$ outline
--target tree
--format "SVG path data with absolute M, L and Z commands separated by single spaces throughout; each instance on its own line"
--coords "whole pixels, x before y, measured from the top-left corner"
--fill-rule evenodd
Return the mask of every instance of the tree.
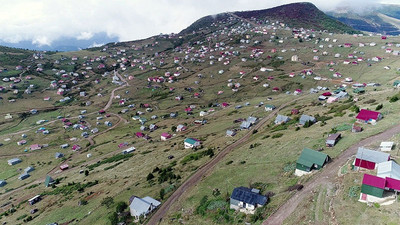
M 175 132 L 177 128 L 176 126 L 172 126 L 171 129 L 172 132 Z
M 84 173 L 86 177 L 87 176 L 89 175 L 89 171 L 87 170 L 86 169 Z
M 116 207 L 116 211 L 117 213 L 121 213 L 128 207 L 127 203 L 126 203 L 122 201 L 120 202 L 118 202 Z
M 155 176 L 151 173 L 149 173 L 147 177 L 147 181 L 149 181 L 153 179 L 154 177 Z
M 160 199 L 163 200 L 165 195 L 165 189 L 161 189 L 160 192 Z
M 113 212 L 113 213 L 109 215 L 108 219 L 110 220 L 111 225 L 117 225 L 118 223 L 118 214 L 115 212 Z
M 106 206 L 107 208 L 111 208 L 110 207 L 114 202 L 113 198 L 108 196 L 109 197 L 104 198 L 101 202 L 102 207 L 103 206 Z

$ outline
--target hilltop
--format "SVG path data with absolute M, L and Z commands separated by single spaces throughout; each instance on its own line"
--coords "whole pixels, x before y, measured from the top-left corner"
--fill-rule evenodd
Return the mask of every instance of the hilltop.
M 254 22 L 262 24 L 265 20 L 274 21 L 279 21 L 280 23 L 284 23 L 293 28 L 302 28 L 320 30 L 326 30 L 337 33 L 357 33 L 359 32 L 343 23 L 333 19 L 317 8 L 314 4 L 306 2 L 301 3 L 294 3 L 280 6 L 268 9 L 249 11 L 245 11 L 226 13 L 203 17 L 195 22 L 180 33 L 188 33 L 209 27 L 215 22 L 226 19 L 233 15 L 246 19 L 256 21 Z

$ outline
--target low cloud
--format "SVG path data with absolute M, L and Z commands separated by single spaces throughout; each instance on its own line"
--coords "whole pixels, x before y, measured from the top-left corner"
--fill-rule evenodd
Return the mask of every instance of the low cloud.
M 38 45 L 50 45 L 54 41 L 62 37 L 72 37 L 82 40 L 88 40 L 95 34 L 102 32 L 107 33 L 109 37 L 117 36 L 120 41 L 126 41 L 144 38 L 161 33 L 179 32 L 201 17 L 228 11 L 237 11 L 263 9 L 299 1 L 281 0 L 272 0 L 268 1 L 262 0 L 221 0 L 217 1 L 213 0 L 149 0 L 145 1 L 107 0 L 71 0 L 67 1 L 45 0 L 18 0 L 12 1 L 0 0 L 2 6 L 0 10 L 0 26 L 2 30 L 0 34 L 0 40 L 15 43 L 28 40 Z M 324 10 L 333 9 L 344 4 L 341 0 L 310 0 L 317 6 Z M 344 1 L 352 7 L 358 7 L 362 5 L 371 5 L 377 1 L 371 0 Z M 385 0 L 388 2 L 397 0 Z

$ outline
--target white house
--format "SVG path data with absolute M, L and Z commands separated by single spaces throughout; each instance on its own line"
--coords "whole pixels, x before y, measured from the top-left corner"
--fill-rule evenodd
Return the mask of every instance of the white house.
M 184 141 L 184 145 L 187 150 L 187 148 L 191 148 L 193 149 L 199 147 L 201 144 L 200 140 L 192 138 L 186 138 Z

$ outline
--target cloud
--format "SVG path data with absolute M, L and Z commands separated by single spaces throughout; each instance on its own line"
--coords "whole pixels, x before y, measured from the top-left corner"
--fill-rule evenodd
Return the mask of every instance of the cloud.
M 136 40 L 163 33 L 179 32 L 201 17 L 228 11 L 237 11 L 263 9 L 299 1 L 293 0 L 251 0 L 201 0 L 148 0 L 144 1 L 134 0 L 129 1 L 125 0 L 70 0 L 66 1 L 62 0 L 0 0 L 0 26 L 2 30 L 0 34 L 0 40 L 15 43 L 28 40 L 39 45 L 50 45 L 54 41 L 62 37 L 73 37 L 83 40 L 89 40 L 95 33 L 106 32 L 109 37 L 117 36 L 120 41 Z M 309 0 L 323 10 L 333 9 L 337 6 L 341 5 L 343 0 Z M 376 0 L 354 0 L 345 2 L 354 7 L 359 7 L 360 5 L 373 4 Z M 397 0 L 384 0 L 388 2 Z

